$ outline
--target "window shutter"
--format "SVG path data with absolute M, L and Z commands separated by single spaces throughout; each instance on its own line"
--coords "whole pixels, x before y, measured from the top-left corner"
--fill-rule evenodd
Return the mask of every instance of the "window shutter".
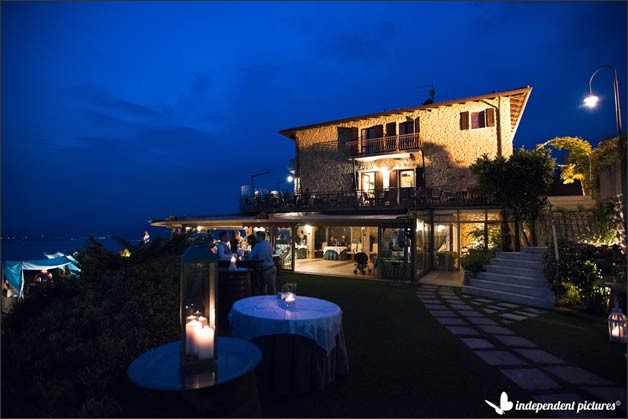
M 389 188 L 393 189 L 398 187 L 398 179 L 397 181 L 398 175 L 398 171 L 396 170 L 391 170 L 390 173 L 389 184 Z
M 383 179 L 382 172 L 378 170 L 378 171 L 375 172 L 375 189 L 377 190 L 381 190 L 383 187 Z
M 394 122 L 390 123 L 387 123 L 386 126 L 386 136 L 395 136 L 396 134 L 396 123 Z
M 420 133 L 420 119 L 421 118 L 417 117 L 414 122 L 414 132 L 416 133 Z
M 463 130 L 468 130 L 469 128 L 469 112 L 467 111 L 460 113 L 460 129 Z
M 495 126 L 495 109 L 491 108 L 487 108 L 489 109 L 486 109 L 486 126 Z
M 416 167 L 416 172 L 415 185 L 418 187 L 425 187 L 424 170 L 422 167 Z

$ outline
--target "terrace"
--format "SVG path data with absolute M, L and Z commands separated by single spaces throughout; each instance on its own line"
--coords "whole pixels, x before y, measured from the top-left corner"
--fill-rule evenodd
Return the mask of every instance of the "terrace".
M 315 211 L 326 210 L 411 209 L 485 207 L 493 205 L 491 200 L 484 196 L 476 189 L 468 189 L 456 191 L 451 191 L 432 188 L 385 188 L 381 189 L 360 190 L 349 192 L 338 191 L 334 192 L 321 192 L 287 193 L 269 192 L 265 195 L 245 196 L 241 197 L 240 207 L 241 213 L 250 213 L 262 211 L 271 212 L 279 212 L 301 210 Z
M 408 134 L 393 135 L 376 138 L 357 138 L 346 142 L 345 151 L 350 157 L 362 157 L 393 153 L 416 151 L 420 149 L 421 141 L 418 133 L 412 133 Z

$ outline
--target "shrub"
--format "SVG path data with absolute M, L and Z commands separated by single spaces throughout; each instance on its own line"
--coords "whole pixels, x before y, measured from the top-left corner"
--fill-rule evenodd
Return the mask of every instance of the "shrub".
M 461 258 L 462 264 L 464 270 L 469 271 L 476 273 L 480 272 L 484 270 L 483 265 L 488 264 L 490 260 L 494 255 L 493 251 L 482 248 L 472 248 L 468 249 L 468 253 Z
M 185 237 L 177 237 L 170 240 L 156 240 L 150 244 L 131 248 L 131 257 L 123 258 L 109 251 L 92 239 L 78 257 L 82 270 L 80 279 L 56 281 L 54 285 L 41 288 L 20 304 L 4 319 L 2 339 L 2 412 L 5 416 L 40 417 L 101 417 L 134 416 L 131 386 L 126 374 L 130 363 L 145 351 L 178 338 L 179 324 L 178 316 L 180 256 L 187 244 Z
M 559 245 L 559 263 L 557 263 L 553 250 L 548 252 L 545 259 L 544 271 L 547 279 L 551 284 L 561 304 L 596 314 L 601 314 L 607 311 L 609 299 L 609 289 L 604 283 L 612 280 L 625 281 L 626 260 L 619 246 L 596 246 L 588 244 L 562 241 Z

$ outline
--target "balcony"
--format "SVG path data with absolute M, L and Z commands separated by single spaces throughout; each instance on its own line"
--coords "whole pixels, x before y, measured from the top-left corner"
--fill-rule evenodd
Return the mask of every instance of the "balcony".
M 346 142 L 346 152 L 349 156 L 356 157 L 364 157 L 416 151 L 420 149 L 420 137 L 418 133 L 406 134 L 367 139 L 359 138 Z
M 431 188 L 386 188 L 388 189 L 360 190 L 353 192 L 317 192 L 298 194 L 276 194 L 270 193 L 253 197 L 245 196 L 241 198 L 240 209 L 242 213 L 273 212 L 310 211 L 341 210 L 339 211 L 392 209 L 409 209 L 416 210 L 434 208 L 460 208 L 494 206 L 490 200 L 483 196 L 475 189 L 470 189 L 458 191 L 448 191 Z

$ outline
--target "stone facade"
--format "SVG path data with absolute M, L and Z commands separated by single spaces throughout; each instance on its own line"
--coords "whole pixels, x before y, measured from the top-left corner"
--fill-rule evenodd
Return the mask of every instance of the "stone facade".
M 475 181 L 468 167 L 484 154 L 494 157 L 500 153 L 506 157 L 512 154 L 514 129 L 511 123 L 510 97 L 498 96 L 493 98 L 454 103 L 448 102 L 443 106 L 436 103 L 431 106 L 399 113 L 382 114 L 367 118 L 359 117 L 352 121 L 345 121 L 295 129 L 294 137 L 298 148 L 297 163 L 301 181 L 301 189 L 316 192 L 352 191 L 352 182 L 356 172 L 381 171 L 385 174 L 394 170 L 424 168 L 425 186 L 452 191 L 462 190 L 474 185 Z M 383 155 L 376 159 L 364 161 L 353 161 L 346 151 L 346 143 L 356 138 L 363 129 L 379 125 L 385 126 L 389 123 L 396 123 L 396 133 L 400 133 L 398 124 L 419 118 L 419 136 L 421 143 L 421 151 L 415 151 L 393 158 L 387 158 Z M 493 125 L 480 128 L 471 128 L 471 121 L 468 129 L 461 129 L 461 113 L 481 112 L 493 108 L 494 116 Z M 362 188 L 358 179 L 358 189 Z

